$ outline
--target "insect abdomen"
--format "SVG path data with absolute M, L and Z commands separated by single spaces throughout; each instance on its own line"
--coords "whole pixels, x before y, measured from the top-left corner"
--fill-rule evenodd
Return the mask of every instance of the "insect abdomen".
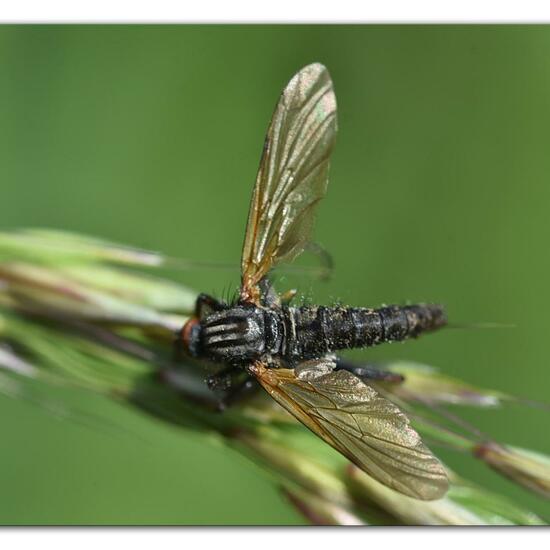
M 378 309 L 334 307 L 313 307 L 289 308 L 287 322 L 288 328 L 285 355 L 296 357 L 318 357 L 329 352 L 344 349 L 370 347 L 386 342 L 398 341 L 417 336 L 424 332 L 435 330 L 445 325 L 447 321 L 442 305 L 420 304 L 407 306 L 390 306 Z
M 365 346 L 369 347 L 385 342 L 399 341 L 418 336 L 422 333 L 435 330 L 444 326 L 447 322 L 446 315 L 442 306 L 431 304 L 420 304 L 407 306 L 390 306 L 374 310 L 359 310 L 354 314 L 356 321 L 356 346 L 361 347 Z

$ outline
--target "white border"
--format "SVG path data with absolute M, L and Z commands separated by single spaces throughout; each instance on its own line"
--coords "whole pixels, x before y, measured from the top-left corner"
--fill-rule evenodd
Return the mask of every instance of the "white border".
M 351 527 L 347 528 L 295 528 L 287 529 L 265 528 L 219 528 L 99 529 L 35 529 L 27 530 L 17 529 L 0 531 L 0 542 L 4 548 L 29 548 L 45 550 L 86 550 L 130 548 L 134 550 L 157 548 L 164 550 L 197 548 L 223 550 L 258 550 L 259 546 L 263 550 L 287 548 L 314 548 L 318 550 L 340 550 L 351 548 L 425 550 L 461 550 L 465 547 L 492 548 L 524 547 L 542 539 L 549 532 L 546 528 L 404 528 Z
M 0 22 L 46 22 L 50 23 L 127 22 L 140 23 L 155 22 L 159 23 L 180 22 L 194 23 L 201 22 L 276 22 L 285 23 L 300 22 L 313 23 L 356 22 L 533 22 L 550 21 L 550 3 L 543 0 L 501 1 L 485 0 L 387 0 L 383 1 L 363 0 L 340 0 L 329 2 L 318 0 L 272 0 L 268 2 L 247 0 L 199 0 L 195 2 L 183 0 L 158 0 L 146 2 L 142 0 L 14 0 L 0 4 Z
M 339 22 L 527 22 L 550 21 L 550 3 L 532 0 L 524 0 L 520 2 L 469 0 L 453 2 L 418 0 L 388 0 L 378 3 L 355 0 L 339 0 L 323 6 L 321 1 L 277 0 L 270 2 L 219 1 L 203 0 L 199 3 L 187 3 L 183 0 L 158 0 L 154 2 L 103 0 L 87 1 L 35 0 L 22 0 L 0 5 L 0 22 L 19 22 L 76 23 L 105 22 L 161 23 L 234 22 L 330 23 Z M 130 548 L 134 550 L 157 548 L 168 550 L 175 548 L 205 548 L 205 544 L 223 550 L 236 547 L 240 550 L 267 548 L 305 547 L 317 550 L 366 547 L 371 548 L 420 550 L 464 548 L 465 544 L 495 548 L 522 547 L 546 535 L 549 531 L 537 528 L 509 529 L 482 528 L 472 529 L 415 529 L 399 528 L 300 529 L 206 529 L 202 528 L 154 529 L 0 529 L 0 543 L 7 548 L 38 548 L 42 550 Z

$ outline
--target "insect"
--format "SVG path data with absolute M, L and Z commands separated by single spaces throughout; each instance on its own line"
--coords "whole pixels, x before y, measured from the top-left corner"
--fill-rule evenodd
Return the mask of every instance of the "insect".
M 368 474 L 392 489 L 417 499 L 430 500 L 442 497 L 449 486 L 444 467 L 423 443 L 403 412 L 368 384 L 368 380 L 392 377 L 390 373 L 356 367 L 333 355 L 337 350 L 368 347 L 385 342 L 403 340 L 443 326 L 447 320 L 441 306 L 424 304 L 373 309 L 368 308 L 311 306 L 291 307 L 277 295 L 267 276 L 273 268 L 298 256 L 308 244 L 315 209 L 327 189 L 330 156 L 334 146 L 337 129 L 335 92 L 329 73 L 323 65 L 316 63 L 302 68 L 287 84 L 276 107 L 268 130 L 250 207 L 242 254 L 240 292 L 235 304 L 226 304 L 204 294 L 198 296 L 195 315 L 184 325 L 178 338 L 180 345 L 190 356 L 226 365 L 212 381 L 230 391 L 236 390 L 231 380 L 237 372 L 246 378 L 237 389 L 247 388 L 255 380 L 281 405 L 312 431 Z

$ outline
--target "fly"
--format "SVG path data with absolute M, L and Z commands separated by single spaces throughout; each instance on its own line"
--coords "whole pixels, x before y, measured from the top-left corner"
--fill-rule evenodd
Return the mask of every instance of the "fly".
M 183 326 L 177 342 L 192 357 L 227 365 L 217 376 L 228 388 L 234 372 L 245 373 L 245 386 L 256 380 L 275 400 L 307 427 L 372 477 L 395 490 L 417 499 L 430 500 L 442 497 L 449 487 L 444 467 L 424 444 L 406 416 L 396 405 L 375 391 L 365 380 L 391 378 L 392 374 L 351 366 L 333 354 L 339 350 L 369 347 L 386 342 L 400 341 L 446 325 L 446 317 L 442 306 L 427 304 L 373 308 L 308 306 L 291 307 L 274 290 L 267 277 L 271 269 L 298 256 L 308 244 L 315 208 L 326 193 L 330 158 L 337 133 L 336 100 L 331 77 L 323 65 L 316 63 L 302 68 L 287 84 L 276 107 L 268 130 L 250 207 L 242 254 L 239 299 L 230 306 L 203 294 L 198 297 L 195 316 Z

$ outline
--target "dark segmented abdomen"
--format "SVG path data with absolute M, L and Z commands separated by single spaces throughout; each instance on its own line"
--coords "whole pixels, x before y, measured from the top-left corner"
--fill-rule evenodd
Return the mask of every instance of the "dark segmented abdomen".
M 367 346 L 372 346 L 385 342 L 400 341 L 412 337 L 416 337 L 422 333 L 438 329 L 447 323 L 446 315 L 442 306 L 431 304 L 419 304 L 407 306 L 398 306 L 394 305 L 374 310 L 357 309 L 354 315 L 356 322 L 356 346 L 360 347 Z
M 385 342 L 400 341 L 444 326 L 448 320 L 441 305 L 419 304 L 407 306 L 390 306 L 377 309 L 315 306 L 314 307 L 289 308 L 286 313 L 286 339 L 283 354 L 290 357 L 318 357 L 329 352 L 343 349 L 369 347 Z

